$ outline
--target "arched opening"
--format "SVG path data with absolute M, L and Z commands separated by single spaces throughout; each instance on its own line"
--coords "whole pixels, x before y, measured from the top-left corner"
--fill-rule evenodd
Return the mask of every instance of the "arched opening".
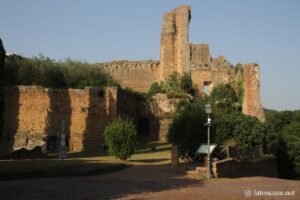
M 149 120 L 146 118 L 141 118 L 138 120 L 137 127 L 137 134 L 140 136 L 149 136 L 150 132 L 149 124 Z

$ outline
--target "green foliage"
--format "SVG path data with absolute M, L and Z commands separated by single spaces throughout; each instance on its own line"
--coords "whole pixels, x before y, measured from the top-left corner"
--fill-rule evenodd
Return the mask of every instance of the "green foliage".
M 178 73 L 174 73 L 170 75 L 170 77 L 164 82 L 159 83 L 161 84 L 156 83 L 153 83 L 150 88 L 148 92 L 146 93 L 146 97 L 149 98 L 157 93 L 163 93 L 167 94 L 170 97 L 187 97 L 190 93 L 190 95 L 194 95 L 195 94 L 195 90 L 192 85 L 192 81 L 190 75 L 186 73 L 184 73 L 181 77 Z
M 232 107 L 238 100 L 237 94 L 236 93 L 230 84 L 221 84 L 215 87 L 214 88 L 211 94 L 211 98 L 214 104 L 219 104 L 217 105 L 225 108 L 226 107 Z
M 244 97 L 244 90 L 243 81 L 239 81 L 237 84 L 238 92 L 238 101 L 240 105 L 242 105 Z
M 146 98 L 149 98 L 158 93 L 164 93 L 164 91 L 162 89 L 161 85 L 156 82 L 152 84 L 150 88 L 146 94 Z
M 1 77 L 4 77 L 4 68 L 5 60 L 6 52 L 3 46 L 1 38 L 0 39 L 0 78 L 1 76 L 0 83 L 0 87 L 3 87 L 3 78 Z
M 199 100 L 188 104 L 182 104 L 178 107 L 176 115 L 174 116 L 173 121 L 169 128 L 167 136 L 168 141 L 173 144 L 178 145 L 180 155 L 183 156 L 187 153 L 194 153 L 201 143 L 207 143 L 207 127 L 205 126 L 205 122 L 208 116 L 205 114 L 203 102 Z
M 53 88 L 77 88 L 82 89 L 86 86 L 100 87 L 111 86 L 118 86 L 118 83 L 113 80 L 111 76 L 105 73 L 96 65 L 74 60 L 67 59 L 63 61 L 55 61 L 40 55 L 39 57 L 34 57 L 30 59 L 25 58 L 17 59 L 13 57 L 6 59 L 5 80 L 7 85 L 39 85 L 44 87 Z
M 180 88 L 186 92 L 187 93 L 193 95 L 195 95 L 195 90 L 193 86 L 192 81 L 190 74 L 186 73 L 184 73 L 180 78 Z
M 270 152 L 276 156 L 278 164 L 279 177 L 286 178 L 295 178 L 300 176 L 299 166 L 300 164 L 300 160 L 299 156 L 300 152 L 299 145 L 300 131 L 299 127 L 300 119 L 300 111 L 282 111 L 280 112 L 276 111 L 266 110 L 265 115 L 266 113 L 266 121 L 265 125 L 267 126 L 267 135 L 271 135 L 273 138 L 266 142 L 270 147 L 268 148 L 269 152 Z
M 282 137 L 283 142 L 286 148 L 286 151 L 289 159 L 292 163 L 295 171 L 299 176 L 300 172 L 300 122 L 297 122 L 295 121 L 285 126 L 283 130 Z
M 263 150 L 267 130 L 264 124 L 261 123 L 257 118 L 245 115 L 239 112 L 235 111 L 230 113 L 221 112 L 214 114 L 213 128 L 214 126 L 216 131 L 214 139 L 217 144 L 221 146 L 222 145 L 228 145 L 228 141 L 230 141 L 230 145 L 235 149 L 235 156 L 237 156 L 241 159 L 249 159 L 249 156 L 252 158 L 259 155 L 257 154 Z M 251 155 L 249 154 L 255 153 L 255 155 Z
M 108 126 L 105 129 L 104 133 L 105 141 L 109 148 L 109 151 L 110 155 L 113 155 L 123 160 L 125 160 L 133 154 L 136 142 L 136 129 L 132 120 L 127 119 L 123 119 L 119 117 L 119 118 L 114 121 Z
M 260 122 L 257 118 L 253 117 L 247 116 L 236 110 L 226 108 L 229 107 L 234 107 L 229 103 L 224 108 L 224 104 L 218 104 L 214 105 L 212 117 L 211 138 L 211 142 L 217 143 L 219 146 L 226 145 L 230 142 L 230 144 L 235 146 L 236 154 L 240 158 L 250 157 L 247 154 L 255 152 L 255 156 L 265 148 L 264 142 L 270 139 L 266 126 Z M 204 110 L 204 105 L 213 99 L 210 98 L 205 98 L 201 99 L 197 99 L 190 103 L 184 103 L 178 106 L 176 114 L 175 114 L 167 136 L 169 142 L 178 145 L 180 154 L 182 157 L 187 152 L 193 152 L 203 143 L 207 143 L 207 128 L 205 125 L 207 118 L 207 116 Z M 215 100 L 226 98 L 230 100 L 228 102 L 233 103 L 238 98 L 232 97 L 234 91 L 227 86 L 220 86 L 219 88 L 212 98 Z M 227 96 L 227 94 L 222 92 L 227 90 L 231 91 L 231 96 Z
M 138 100 L 145 100 L 146 98 L 146 94 L 144 93 L 140 93 L 142 92 L 135 91 L 127 87 L 126 87 L 124 88 L 123 89 L 123 90 L 132 95 Z

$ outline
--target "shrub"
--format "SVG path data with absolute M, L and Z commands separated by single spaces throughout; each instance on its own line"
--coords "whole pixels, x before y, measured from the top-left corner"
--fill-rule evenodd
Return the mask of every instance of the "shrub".
M 188 73 L 184 73 L 181 77 L 178 73 L 174 73 L 169 76 L 169 78 L 164 82 L 159 83 L 161 84 L 156 83 L 156 82 L 152 84 L 150 88 L 146 94 L 146 97 L 149 98 L 157 93 L 164 93 L 168 95 L 170 97 L 185 97 L 189 95 L 187 94 L 193 95 L 195 94 L 195 90 L 192 85 L 192 81 L 190 76 Z
M 235 103 L 239 102 L 238 101 L 238 98 L 236 93 L 230 84 L 221 84 L 215 87 L 214 88 L 211 94 L 211 100 L 212 100 L 214 104 L 218 104 L 218 106 L 223 108 L 230 109 L 234 107 Z
M 236 155 L 240 158 L 249 158 L 249 154 L 255 153 L 255 156 L 259 154 L 256 152 L 262 152 L 265 142 L 270 139 L 269 134 L 266 134 L 267 132 L 266 126 L 260 122 L 257 118 L 245 115 L 239 112 L 236 111 L 228 113 L 222 113 L 220 112 L 214 115 L 215 120 L 213 122 L 213 128 L 214 126 L 216 131 L 214 141 L 219 145 L 224 145 L 226 141 L 232 140 L 236 143 L 234 147 L 236 151 L 235 157 Z
M 119 117 L 119 118 L 114 121 L 108 126 L 105 129 L 104 134 L 105 138 L 105 142 L 108 146 L 109 150 L 109 154 L 117 157 L 123 160 L 125 160 L 129 157 L 134 153 L 134 151 L 136 140 L 136 129 L 132 120 L 127 119 L 123 119 Z
M 181 89 L 185 91 L 187 93 L 193 95 L 195 95 L 196 90 L 195 90 L 193 86 L 191 77 L 188 73 L 184 73 L 180 78 L 180 85 Z

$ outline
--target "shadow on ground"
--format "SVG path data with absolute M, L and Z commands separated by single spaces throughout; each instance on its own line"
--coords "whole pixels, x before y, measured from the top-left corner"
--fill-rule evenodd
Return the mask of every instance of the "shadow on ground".
M 78 176 L 88 176 L 97 175 L 115 172 L 130 167 L 125 163 L 103 163 L 98 160 L 64 160 L 54 159 L 34 160 L 29 159 L 25 160 L 0 160 L 0 181 L 16 180 L 25 179 L 31 179 L 44 178 L 55 177 Z
M 171 189 L 183 188 L 197 185 L 201 185 L 200 181 L 188 177 L 184 174 L 178 174 L 170 172 L 170 165 L 143 165 L 139 166 L 133 166 L 124 170 L 99 176 L 78 177 L 60 178 L 36 179 L 4 182 L 0 182 L 0 199 L 18 199 L 18 197 L 22 197 L 22 199 L 113 199 L 125 197 L 134 194 L 139 194 L 147 192 L 158 192 Z

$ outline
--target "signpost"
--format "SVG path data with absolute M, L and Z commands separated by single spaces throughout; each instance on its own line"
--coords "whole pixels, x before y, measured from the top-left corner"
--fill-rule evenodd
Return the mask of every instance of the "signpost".
M 62 165 L 64 168 L 64 158 L 68 157 L 67 156 L 67 150 L 66 143 L 67 135 L 64 121 L 63 120 L 62 126 L 62 130 L 60 140 L 59 153 L 59 157 L 62 161 Z

